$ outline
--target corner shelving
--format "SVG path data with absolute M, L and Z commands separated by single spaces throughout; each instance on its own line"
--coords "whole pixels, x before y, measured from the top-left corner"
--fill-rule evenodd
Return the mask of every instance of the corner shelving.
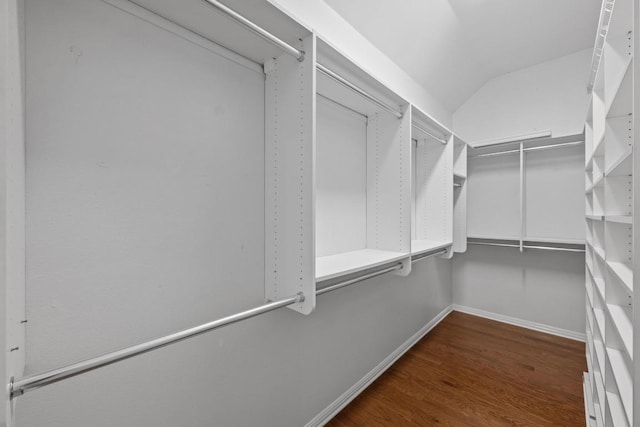
M 633 2 L 629 0 L 604 1 L 600 21 L 609 14 L 609 9 L 613 4 L 608 25 L 602 24 L 606 29 L 602 56 L 598 63 L 589 110 L 585 125 L 585 143 L 587 160 L 585 164 L 585 195 L 587 239 L 586 262 L 587 277 L 585 283 L 586 290 L 588 375 L 585 375 L 585 398 L 588 414 L 594 415 L 597 425 L 617 427 L 633 426 L 634 351 L 634 333 L 633 240 L 634 228 L 633 199 L 635 180 L 633 172 L 634 156 L 634 96 L 633 79 L 635 74 L 633 51 Z M 589 415 L 587 425 L 592 423 Z
M 468 149 L 467 144 L 454 134 L 453 140 L 454 144 L 454 190 L 453 237 L 454 241 L 453 246 L 453 251 L 460 253 L 466 252 L 467 246 L 467 157 Z

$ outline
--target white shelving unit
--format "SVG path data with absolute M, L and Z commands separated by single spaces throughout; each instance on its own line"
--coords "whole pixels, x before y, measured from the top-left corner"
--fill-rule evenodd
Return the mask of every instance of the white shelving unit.
M 467 166 L 468 148 L 466 143 L 458 137 L 454 135 L 454 205 L 453 220 L 454 224 L 453 229 L 453 252 L 462 253 L 466 252 L 467 246 Z
M 584 228 L 573 220 L 583 214 L 582 200 L 585 184 L 581 177 L 585 162 L 582 134 L 558 137 L 544 137 L 520 141 L 516 138 L 507 142 L 493 142 L 474 148 L 469 158 L 469 209 L 475 213 L 469 219 L 468 237 L 476 244 L 491 244 L 500 246 L 517 247 L 521 249 L 550 248 L 560 250 L 581 251 L 586 239 L 593 240 L 592 234 L 585 238 Z M 592 188 L 600 189 L 603 185 L 591 182 L 591 174 L 587 174 L 587 203 L 592 217 Z M 588 159 L 587 163 L 592 164 L 594 159 Z M 597 218 L 603 218 L 603 210 Z
M 453 177 L 452 172 L 454 164 L 454 145 L 451 134 L 445 129 L 441 128 L 415 106 L 411 108 L 412 117 L 412 224 L 411 251 L 412 255 L 417 255 L 442 248 L 450 247 L 453 242 L 452 222 L 453 218 Z
M 587 355 L 589 372 L 585 377 L 585 399 L 588 414 L 596 414 L 597 426 L 634 426 L 633 396 L 634 376 L 633 238 L 634 140 L 633 91 L 632 80 L 634 69 L 633 46 L 633 4 L 631 0 L 615 0 L 593 86 L 592 98 L 585 126 L 586 233 L 587 237 L 586 265 Z M 602 17 L 609 16 L 603 5 Z M 587 424 L 593 419 L 587 417 Z
M 314 293 L 318 283 L 324 286 L 389 265 L 402 264 L 395 274 L 407 275 L 411 272 L 411 257 L 451 247 L 453 240 L 454 180 L 454 138 L 449 130 L 384 86 L 315 34 L 309 34 L 298 42 L 299 49 L 306 51 L 304 62 L 284 53 L 265 63 L 266 83 L 266 247 L 265 277 L 268 299 L 297 292 Z M 313 297 L 293 307 L 306 315 L 313 310 L 315 302 Z
M 326 281 L 396 261 L 404 261 L 404 267 L 400 274 L 410 273 L 411 238 L 411 109 L 407 103 L 352 64 L 326 43 L 318 42 L 318 62 L 330 70 L 401 113 L 401 118 L 320 71 L 316 72 L 317 95 L 316 112 L 316 135 L 315 192 L 316 200 L 315 223 L 316 282 Z

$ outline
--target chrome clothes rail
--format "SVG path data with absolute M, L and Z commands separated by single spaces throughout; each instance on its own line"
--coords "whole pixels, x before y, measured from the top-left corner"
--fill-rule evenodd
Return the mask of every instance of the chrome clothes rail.
M 441 249 L 434 252 L 428 252 L 412 256 L 412 263 L 415 262 L 434 256 L 446 254 L 447 253 L 447 249 Z
M 21 396 L 25 393 L 90 371 L 122 361 L 199 335 L 244 320 L 282 308 L 286 306 L 304 301 L 304 296 L 301 292 L 293 296 L 274 301 L 210 322 L 133 346 L 42 373 L 29 376 L 18 379 L 11 379 L 9 390 L 11 399 Z M 378 276 L 401 269 L 403 263 L 397 263 L 391 266 L 383 266 L 360 276 L 329 285 L 316 290 L 316 295 L 320 295 Z M 439 250 L 434 252 L 425 254 L 412 258 L 412 262 L 416 260 L 445 253 L 447 250 Z
M 550 149 L 560 148 L 579 145 L 584 143 L 584 141 L 574 141 L 572 142 L 561 143 L 555 144 L 545 145 L 533 147 L 523 148 L 524 152 L 545 150 Z M 521 149 L 509 149 L 511 150 L 500 151 L 488 153 L 478 154 L 470 157 L 485 157 L 501 155 L 508 154 L 519 153 Z M 484 148 L 483 146 L 478 148 Z
M 519 240 L 491 239 L 477 239 L 469 238 L 466 243 L 470 245 L 488 246 L 512 248 L 518 248 L 540 250 L 555 251 L 581 253 L 585 253 L 584 245 L 580 244 L 566 243 L 557 243 L 558 246 L 554 246 L 546 245 L 542 242 L 538 242 L 530 240 L 523 240 L 521 245 Z
M 432 134 L 432 133 L 428 131 L 423 128 L 416 125 L 417 124 L 412 124 L 412 127 L 430 136 L 439 142 L 444 145 L 446 145 L 448 141 L 445 139 Z
M 295 48 L 277 37 L 228 7 L 216 0 L 202 0 L 207 4 L 215 8 L 262 38 L 281 49 L 288 54 L 291 55 L 300 61 L 304 61 L 305 52 Z
M 369 100 L 395 116 L 399 119 L 403 117 L 403 113 L 400 112 L 395 108 L 391 106 L 357 86 L 342 77 L 329 69 L 323 65 L 318 63 L 316 66 L 317 70 L 323 74 L 355 92 L 361 96 Z
M 271 302 L 207 323 L 127 348 L 89 359 L 43 373 L 13 380 L 10 385 L 10 394 L 11 398 L 23 395 L 26 392 L 96 369 L 146 353 L 216 329 L 278 309 L 304 300 L 304 296 L 300 293 L 294 296 Z

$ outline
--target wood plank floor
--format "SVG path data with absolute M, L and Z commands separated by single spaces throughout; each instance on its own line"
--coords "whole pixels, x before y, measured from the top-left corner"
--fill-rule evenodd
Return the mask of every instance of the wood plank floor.
M 585 425 L 582 391 L 582 372 L 586 370 L 585 347 L 582 343 L 457 312 L 453 312 L 409 351 L 329 423 L 330 427 L 375 426 L 580 426 Z

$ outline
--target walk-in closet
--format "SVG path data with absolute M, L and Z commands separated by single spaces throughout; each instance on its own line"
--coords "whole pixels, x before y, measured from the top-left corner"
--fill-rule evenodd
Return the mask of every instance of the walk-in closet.
M 427 0 L 419 2 L 311 0 L 0 0 L 0 343 L 4 405 L 0 405 L 0 427 L 188 427 L 533 426 L 640 427 L 640 368 L 634 363 L 640 347 L 640 317 L 634 290 L 640 251 L 635 250 L 640 164 L 635 148 L 640 72 L 633 59 L 639 53 L 640 0 Z

